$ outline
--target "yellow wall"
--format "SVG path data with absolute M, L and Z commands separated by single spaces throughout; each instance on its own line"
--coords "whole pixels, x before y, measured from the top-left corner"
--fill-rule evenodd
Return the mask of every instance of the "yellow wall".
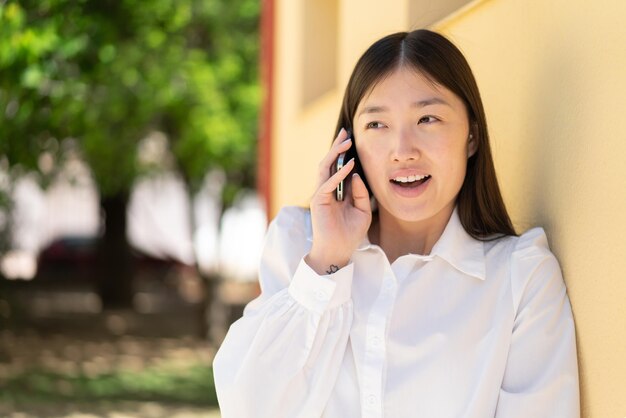
M 552 248 L 562 264 L 577 327 L 583 417 L 626 417 L 626 220 L 626 27 L 626 2 L 619 0 L 584 1 L 580 0 L 491 0 L 475 1 L 433 25 L 432 19 L 439 19 L 461 5 L 462 1 L 445 2 L 397 0 L 382 2 L 370 0 L 322 1 L 336 23 L 335 74 L 325 79 L 325 93 L 303 101 L 303 87 L 307 82 L 302 66 L 303 22 L 303 0 L 281 0 L 277 2 L 276 72 L 272 181 L 272 213 L 285 204 L 306 204 L 316 182 L 317 164 L 327 150 L 336 121 L 341 96 L 354 63 L 369 44 L 385 34 L 430 24 L 450 37 L 463 50 L 476 74 L 486 108 L 497 168 L 505 200 L 519 232 L 538 224 L 546 229 Z
M 479 2 L 436 26 L 462 48 L 476 73 L 488 116 L 499 176 L 507 205 L 518 229 L 522 231 L 535 224 L 546 227 L 551 246 L 561 263 L 573 308 L 577 329 L 583 417 L 626 417 L 626 233 L 626 24 L 626 3 L 620 0 L 591 2 L 579 0 L 547 0 L 534 7 L 526 0 L 501 0 Z

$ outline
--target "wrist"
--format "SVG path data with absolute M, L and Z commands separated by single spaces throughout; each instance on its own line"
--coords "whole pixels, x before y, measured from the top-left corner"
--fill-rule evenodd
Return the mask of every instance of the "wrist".
M 321 275 L 325 275 L 332 274 L 344 267 L 348 264 L 350 260 L 348 257 L 326 256 L 315 254 L 313 251 L 306 255 L 304 260 L 309 267 L 314 270 L 317 274 Z

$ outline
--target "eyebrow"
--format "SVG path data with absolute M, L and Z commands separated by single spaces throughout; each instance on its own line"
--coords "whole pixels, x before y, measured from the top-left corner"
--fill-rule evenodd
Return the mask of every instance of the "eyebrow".
M 426 99 L 422 100 L 412 103 L 411 107 L 422 108 L 427 106 L 439 104 L 451 107 L 449 103 L 443 99 L 438 97 L 433 97 Z M 364 114 L 377 113 L 381 113 L 389 111 L 389 108 L 384 106 L 378 106 L 377 105 L 364 107 L 357 116 L 358 117 Z

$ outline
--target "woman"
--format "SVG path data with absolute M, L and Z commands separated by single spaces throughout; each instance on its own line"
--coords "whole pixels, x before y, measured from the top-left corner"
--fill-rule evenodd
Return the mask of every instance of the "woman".
M 543 229 L 535 228 L 517 237 L 502 201 L 493 166 L 484 111 L 474 77 L 461 52 L 443 36 L 426 30 L 389 35 L 373 44 L 358 61 L 346 90 L 334 143 L 320 165 L 318 186 L 308 209 L 285 207 L 270 225 L 260 268 L 261 295 L 247 306 L 243 318 L 233 324 L 214 361 L 215 382 L 223 417 L 579 417 L 578 379 L 574 323 L 559 265 L 549 249 Z M 358 156 L 331 176 L 331 169 L 340 154 L 353 149 Z M 345 178 L 347 197 L 340 201 L 335 198 L 338 185 Z

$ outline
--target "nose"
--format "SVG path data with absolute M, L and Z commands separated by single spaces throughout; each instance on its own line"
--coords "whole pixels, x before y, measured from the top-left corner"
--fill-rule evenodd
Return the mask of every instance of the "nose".
M 404 129 L 394 134 L 392 156 L 394 161 L 402 162 L 403 161 L 417 160 L 420 156 L 420 152 L 417 135 L 409 129 Z

